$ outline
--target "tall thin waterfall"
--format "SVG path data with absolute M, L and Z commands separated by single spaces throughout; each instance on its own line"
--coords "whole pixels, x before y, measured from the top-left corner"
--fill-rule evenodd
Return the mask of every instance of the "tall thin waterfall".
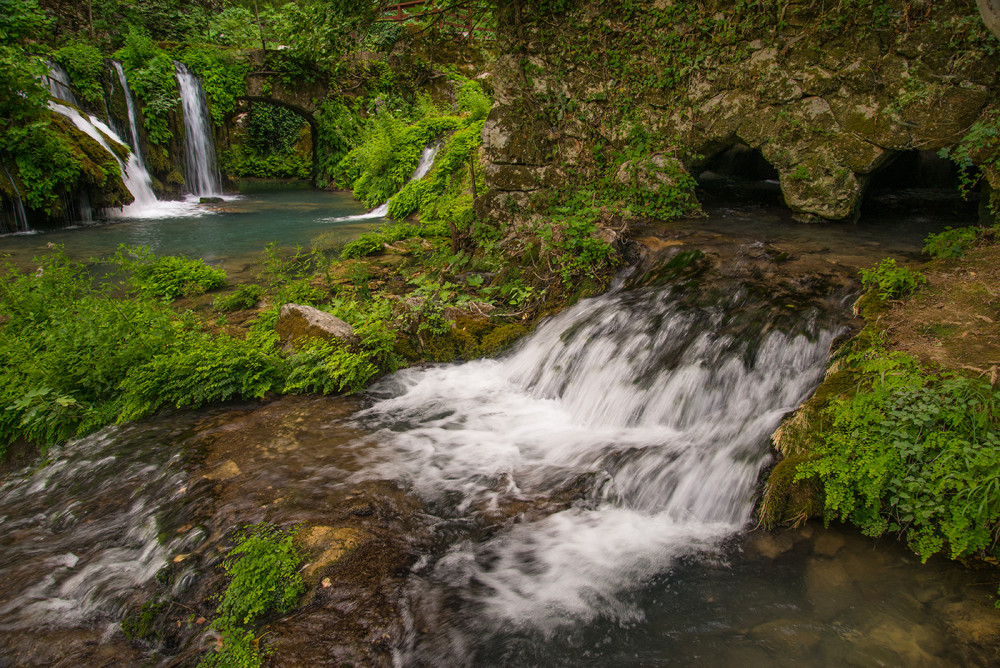
M 124 71 L 121 64 L 115 60 L 111 62 L 117 74 L 119 82 L 122 87 L 127 109 L 129 126 L 129 143 L 136 160 L 137 164 L 146 170 L 141 148 L 140 136 L 138 130 L 138 117 L 133 97 Z
M 0 162 L 14 192 L 12 199 L 13 216 L 15 223 L 15 228 L 10 232 L 26 232 L 30 231 L 23 203 L 20 196 L 20 192 L 13 178 L 7 168 L 5 164 Z
M 48 61 L 49 71 L 48 75 L 42 77 L 42 81 L 46 84 L 53 98 L 67 102 L 75 106 L 80 106 L 71 88 L 68 74 L 61 66 L 54 62 Z
M 221 179 L 216 160 L 216 154 L 210 118 L 204 91 L 198 78 L 182 63 L 175 61 L 175 69 L 179 85 L 185 126 L 185 144 L 187 185 L 192 194 L 199 196 L 216 196 L 222 194 Z

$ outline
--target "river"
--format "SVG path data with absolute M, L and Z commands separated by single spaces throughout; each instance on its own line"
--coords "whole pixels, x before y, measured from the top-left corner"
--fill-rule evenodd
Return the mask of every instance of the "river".
M 772 533 L 752 530 L 757 478 L 772 461 L 768 435 L 821 381 L 831 343 L 849 324 L 854 272 L 887 254 L 915 258 L 925 232 L 955 222 L 929 212 L 848 226 L 802 227 L 773 206 L 741 205 L 716 210 L 708 220 L 647 226 L 638 232 L 649 255 L 606 294 L 580 303 L 549 319 L 501 359 L 411 368 L 385 378 L 358 397 L 290 397 L 183 412 L 169 411 L 138 424 L 110 428 L 52 451 L 48 461 L 8 476 L 0 487 L 0 648 L 12 665 L 176 665 L 193 660 L 214 641 L 203 630 L 219 587 L 218 564 L 235 528 L 255 521 L 303 525 L 338 557 L 306 567 L 310 590 L 301 608 L 269 624 L 264 643 L 275 648 L 274 665 L 484 666 L 989 665 L 996 652 L 995 575 L 936 559 L 925 565 L 901 548 L 818 523 Z M 138 244 L 144 231 L 163 242 L 155 251 L 242 258 L 279 229 L 314 234 L 330 214 L 335 195 L 273 193 L 224 203 L 221 208 L 258 205 L 256 240 L 226 241 L 226 212 L 149 227 L 143 221 L 37 237 L 68 238 L 107 235 Z M 118 623 L 149 599 L 164 605 L 159 627 L 141 644 L 125 640 Z M 661 268 L 677 246 L 702 249 L 717 268 L 711 280 Z M 291 208 L 307 221 L 298 226 L 280 221 Z

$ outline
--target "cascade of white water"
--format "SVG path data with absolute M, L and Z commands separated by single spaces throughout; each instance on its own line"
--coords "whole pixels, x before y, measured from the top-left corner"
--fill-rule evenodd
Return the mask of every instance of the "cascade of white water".
M 1 164 L 14 192 L 14 197 L 12 198 L 15 224 L 15 228 L 12 232 L 26 232 L 30 231 L 25 210 L 20 195 L 20 191 L 5 164 Z
M 834 331 L 812 323 L 791 334 L 767 330 L 766 304 L 747 309 L 746 296 L 734 291 L 730 302 L 693 309 L 679 293 L 649 289 L 589 299 L 545 323 L 508 359 L 406 370 L 388 379 L 374 393 L 388 396 L 360 416 L 365 427 L 381 429 L 364 447 L 373 447 L 356 479 L 394 479 L 421 497 L 440 516 L 490 524 L 490 515 L 508 507 L 542 507 L 568 490 L 577 490 L 578 502 L 537 520 L 517 523 L 485 543 L 459 543 L 429 568 L 426 575 L 466 600 L 488 625 L 547 629 L 600 617 L 627 619 L 638 612 L 620 595 L 668 569 L 676 558 L 712 549 L 750 520 L 754 485 L 771 456 L 767 440 L 784 414 L 796 407 L 820 381 Z
M 210 118 L 204 91 L 199 80 L 183 63 L 175 62 L 175 70 L 179 86 L 185 127 L 185 145 L 187 180 L 187 186 L 191 193 L 197 196 L 217 196 L 222 194 L 221 179 L 216 160 L 216 154 Z
M 109 145 L 109 140 L 124 146 L 127 144 L 107 125 L 95 117 L 83 114 L 76 109 L 50 100 L 49 106 L 51 110 L 68 118 L 82 131 L 96 141 L 115 158 L 119 166 L 124 184 L 134 198 L 133 203 L 118 209 L 105 209 L 102 214 L 114 218 L 158 218 L 174 216 L 200 215 L 197 206 L 188 202 L 166 202 L 158 200 L 152 189 L 151 178 L 144 166 L 137 158 L 135 153 L 131 153 L 127 163 L 121 160 Z
M 55 99 L 62 100 L 76 106 L 80 106 L 71 88 L 68 74 L 61 66 L 54 62 L 49 61 L 49 74 L 41 78 L 49 89 L 51 96 Z
M 433 165 L 433 162 L 440 147 L 439 143 L 427 146 L 423 149 L 417 166 L 407 183 L 419 180 L 428 174 Z M 366 213 L 343 217 L 338 217 L 327 219 L 331 222 L 340 221 L 360 220 L 382 218 L 387 215 L 389 206 L 389 201 L 386 202 Z

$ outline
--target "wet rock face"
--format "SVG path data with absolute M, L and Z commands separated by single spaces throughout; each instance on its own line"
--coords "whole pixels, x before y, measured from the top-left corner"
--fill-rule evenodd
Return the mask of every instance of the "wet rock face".
M 500 57 L 494 71 L 497 102 L 483 130 L 487 186 L 491 194 L 480 206 L 484 213 L 503 219 L 516 195 L 551 188 L 551 177 L 567 167 L 595 178 L 603 174 L 594 153 L 608 155 L 625 145 L 634 122 L 651 136 L 673 138 L 677 154 L 683 158 L 692 173 L 713 156 L 739 142 L 758 150 L 778 172 L 786 204 L 803 220 L 837 220 L 855 217 L 870 176 L 902 150 L 939 150 L 954 146 L 998 98 L 998 62 L 984 45 L 988 34 L 971 1 L 946 0 L 932 3 L 885 2 L 893 23 L 841 31 L 823 30 L 822 23 L 829 20 L 816 3 L 790 2 L 782 14 L 783 22 L 768 19 L 747 36 L 706 57 L 674 86 L 651 83 L 639 92 L 628 90 L 608 72 L 604 58 L 592 59 L 577 46 L 615 12 L 609 3 L 587 3 L 580 10 L 526 25 L 500 25 L 512 53 L 523 47 L 520 57 Z M 623 35 L 633 41 L 639 38 L 653 63 L 664 50 L 662 29 L 643 31 L 641 22 L 674 3 L 647 0 L 630 19 Z M 737 23 L 740 14 L 710 1 L 696 11 Z M 976 162 L 991 163 L 987 156 L 976 156 Z
M 307 305 L 285 304 L 281 308 L 275 331 L 286 345 L 294 347 L 295 343 L 302 340 L 312 338 L 328 341 L 337 340 L 351 343 L 357 340 L 353 328 L 347 323 L 337 317 Z

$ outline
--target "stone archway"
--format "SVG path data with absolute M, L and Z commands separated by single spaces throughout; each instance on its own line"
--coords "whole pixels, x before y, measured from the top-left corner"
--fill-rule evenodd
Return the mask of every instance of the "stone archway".
M 317 175 L 319 150 L 317 121 L 314 113 L 300 106 L 273 97 L 261 95 L 245 95 L 237 98 L 237 101 L 254 104 L 266 104 L 284 108 L 293 112 L 309 125 L 311 142 L 311 173 L 310 180 L 315 182 Z

